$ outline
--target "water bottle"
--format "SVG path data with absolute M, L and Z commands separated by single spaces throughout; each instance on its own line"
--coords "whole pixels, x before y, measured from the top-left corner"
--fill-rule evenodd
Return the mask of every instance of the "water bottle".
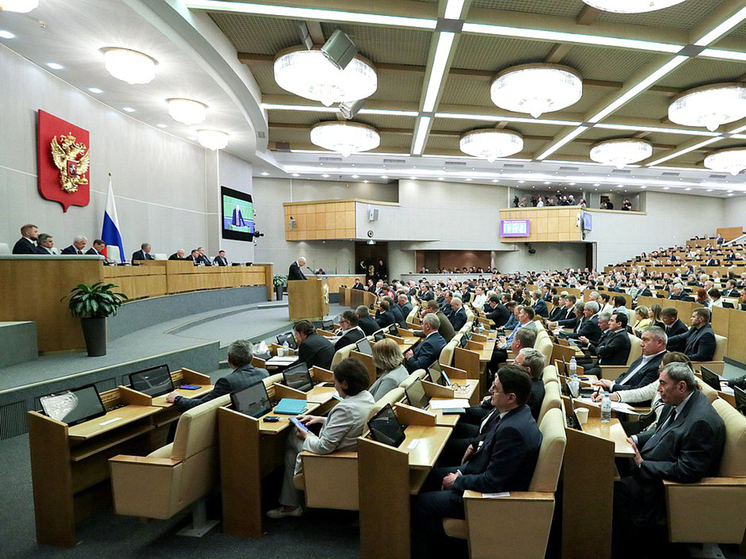
M 602 423 L 609 423 L 611 418 L 612 406 L 610 398 L 608 393 L 606 393 L 603 398 L 601 405 L 601 419 Z
M 577 365 L 576 358 L 573 356 L 570 361 L 569 365 L 570 371 L 570 376 L 576 376 L 577 372 Z
M 570 380 L 570 391 L 573 397 L 576 398 L 579 396 L 580 381 L 578 376 L 575 373 Z
M 290 354 L 290 350 L 289 345 L 287 340 L 285 340 L 285 341 L 283 344 L 283 355 L 285 356 L 289 356 Z

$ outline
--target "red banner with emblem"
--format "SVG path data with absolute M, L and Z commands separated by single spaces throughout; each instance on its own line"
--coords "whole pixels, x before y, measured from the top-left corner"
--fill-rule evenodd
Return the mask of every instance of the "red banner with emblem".
M 38 114 L 38 183 L 40 195 L 45 199 L 62 203 L 65 213 L 71 205 L 86 206 L 90 203 L 89 157 L 89 132 L 39 109 Z

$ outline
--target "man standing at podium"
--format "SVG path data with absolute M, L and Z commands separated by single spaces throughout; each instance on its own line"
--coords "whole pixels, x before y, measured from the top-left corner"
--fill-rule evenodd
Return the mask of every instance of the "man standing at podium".
M 301 268 L 306 265 L 306 260 L 304 257 L 300 257 L 290 265 L 288 276 L 288 281 L 297 280 L 305 280 L 307 279 L 303 272 Z

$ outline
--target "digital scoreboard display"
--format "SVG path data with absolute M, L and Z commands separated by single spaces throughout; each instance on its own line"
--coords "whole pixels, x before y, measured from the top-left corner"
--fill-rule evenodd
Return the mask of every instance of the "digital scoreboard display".
M 503 219 L 501 220 L 500 237 L 530 237 L 530 219 Z

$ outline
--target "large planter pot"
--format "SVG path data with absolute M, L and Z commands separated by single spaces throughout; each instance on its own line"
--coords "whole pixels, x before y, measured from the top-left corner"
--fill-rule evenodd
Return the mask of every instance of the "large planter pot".
M 87 350 L 89 356 L 93 357 L 106 355 L 107 351 L 106 334 L 106 318 L 82 318 L 81 322 Z
M 284 286 L 285 285 L 276 285 L 275 288 L 276 300 L 279 301 L 283 300 Z

